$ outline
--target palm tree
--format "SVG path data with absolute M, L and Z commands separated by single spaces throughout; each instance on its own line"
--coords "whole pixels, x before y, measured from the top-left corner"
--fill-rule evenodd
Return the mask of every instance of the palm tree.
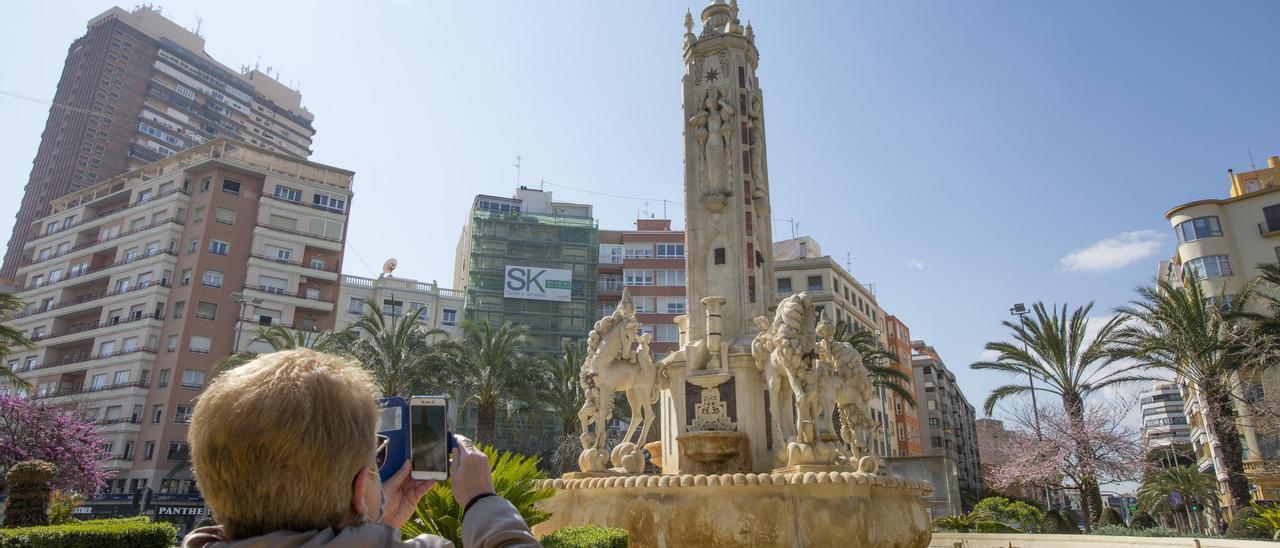
M 350 325 L 347 331 L 362 334 L 338 351 L 360 361 L 369 371 L 385 396 L 406 396 L 415 393 L 439 392 L 447 385 L 450 373 L 447 369 L 457 351 L 455 343 L 450 340 L 432 341 L 446 333 L 438 328 L 428 329 L 417 321 L 424 307 L 419 307 L 404 315 L 397 314 L 387 315 L 371 300 L 366 299 L 365 313 L 358 320 Z
M 1103 324 L 1092 338 L 1088 337 L 1089 317 L 1093 302 L 1068 313 L 1068 304 L 1051 310 L 1041 301 L 1032 306 L 1033 314 L 1021 316 L 1017 323 L 1007 320 L 1001 323 L 1012 333 L 1012 341 L 994 341 L 986 344 L 985 349 L 998 355 L 994 361 L 981 361 L 971 364 L 971 369 L 996 371 L 1011 374 L 1016 382 L 995 388 L 984 402 L 984 413 L 990 416 L 999 402 L 1012 396 L 1030 394 L 1034 391 L 1051 393 L 1059 397 L 1070 421 L 1076 425 L 1083 425 L 1086 397 L 1109 386 L 1155 378 L 1133 373 L 1139 365 L 1115 365 L 1108 351 L 1125 319 L 1124 314 L 1118 314 Z M 1082 507 L 1087 531 L 1101 512 L 1101 498 L 1096 481 L 1087 474 L 1080 485 Z M 1090 452 L 1088 447 L 1078 447 L 1077 454 L 1084 455 Z
M 266 328 L 259 326 L 250 344 L 257 342 L 267 342 L 274 352 L 298 348 L 309 348 L 320 352 L 339 353 L 354 340 L 354 334 L 348 332 L 332 331 L 317 332 L 291 329 L 277 324 Z M 215 363 L 214 376 L 243 365 L 257 358 L 260 354 L 251 350 L 233 354 Z
M 1216 495 L 1215 479 L 1210 475 L 1200 472 L 1195 466 L 1176 466 L 1155 472 L 1143 483 L 1137 494 L 1140 505 L 1154 511 L 1174 511 L 1178 508 L 1170 502 L 1170 495 L 1176 492 L 1183 502 L 1179 504 L 1186 513 L 1189 525 L 1196 522 L 1191 513 L 1190 507 L 1193 500 L 1199 500 L 1202 504 Z
M 0 361 L 12 353 L 15 347 L 29 349 L 33 347 L 32 342 L 20 331 L 0 322 Z M 5 292 L 0 292 L 0 318 L 5 318 L 22 311 L 24 307 L 22 301 L 12 294 Z M 31 384 L 6 367 L 0 367 L 0 382 L 7 383 L 15 387 L 27 389 L 31 388 Z
M 875 387 L 894 393 L 913 407 L 916 405 L 911 387 L 913 380 L 912 376 L 896 368 L 892 364 L 900 362 L 896 353 L 883 347 L 873 331 L 856 328 L 848 322 L 842 320 L 837 322 L 832 338 L 837 341 L 850 344 L 861 356 L 869 377 Z
M 462 326 L 463 336 L 460 345 L 461 362 L 456 370 L 455 388 L 464 398 L 462 405 L 475 404 L 478 414 L 476 441 L 482 444 L 492 445 L 499 413 L 509 417 L 515 412 L 533 408 L 546 392 L 547 378 L 545 361 L 529 357 L 524 350 L 530 343 L 529 327 L 525 325 L 506 322 L 496 327 L 487 321 L 480 323 L 465 321 Z
M 559 419 L 562 434 L 574 434 L 578 428 L 578 412 L 585 398 L 580 379 L 581 367 L 585 357 L 585 346 L 584 341 L 566 338 L 562 342 L 563 353 L 557 357 L 547 359 L 551 386 L 546 398 L 547 408 Z
M 1255 293 L 1256 283 L 1252 281 L 1233 297 L 1228 297 L 1224 289 L 1215 296 L 1208 295 L 1196 271 L 1188 269 L 1181 283 L 1159 280 L 1156 286 L 1138 287 L 1139 297 L 1119 312 L 1135 319 L 1117 332 L 1117 342 L 1111 353 L 1118 358 L 1127 358 L 1146 368 L 1169 371 L 1196 389 L 1205 414 L 1210 442 L 1222 461 L 1219 473 L 1225 475 L 1232 511 L 1248 506 L 1251 500 L 1248 483 L 1243 470 L 1243 447 L 1238 429 L 1232 391 L 1238 380 L 1236 374 L 1248 365 L 1243 349 L 1246 345 L 1239 336 L 1257 316 L 1244 309 Z

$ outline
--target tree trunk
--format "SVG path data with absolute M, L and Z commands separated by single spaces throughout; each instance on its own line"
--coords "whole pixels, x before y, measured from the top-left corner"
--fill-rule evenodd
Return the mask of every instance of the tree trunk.
M 561 431 L 562 434 L 568 436 L 572 436 L 578 433 L 579 423 L 576 416 L 566 416 L 562 418 Z
M 477 405 L 477 414 L 476 443 L 492 446 L 494 443 L 496 424 L 496 406 L 492 403 L 482 402 Z
M 1081 466 L 1079 488 L 1081 503 L 1081 519 L 1086 533 L 1091 532 L 1101 513 L 1101 505 L 1100 490 L 1089 466 L 1092 452 L 1084 425 L 1085 404 L 1082 398 L 1075 394 L 1063 394 L 1063 405 L 1073 429 L 1071 436 L 1075 438 L 1077 459 Z
M 1206 411 L 1207 419 L 1212 423 L 1215 433 L 1214 438 L 1218 445 L 1218 452 L 1221 456 L 1224 472 L 1227 477 L 1227 487 L 1233 516 L 1240 508 L 1250 506 L 1251 498 L 1248 481 L 1244 473 L 1243 458 L 1244 450 L 1236 423 L 1236 414 L 1228 387 L 1213 383 L 1202 383 L 1201 389 L 1208 405 Z

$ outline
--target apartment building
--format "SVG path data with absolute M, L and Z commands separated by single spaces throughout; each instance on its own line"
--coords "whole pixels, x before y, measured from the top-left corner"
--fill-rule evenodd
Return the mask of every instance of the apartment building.
M 428 283 L 406 278 L 394 277 L 387 273 L 376 278 L 342 275 L 337 302 L 341 308 L 338 314 L 338 329 L 348 327 L 360 319 L 368 310 L 368 302 L 374 303 L 385 316 L 397 317 L 419 309 L 418 320 L 426 329 L 440 329 L 449 337 L 459 337 L 463 334 L 460 327 L 464 300 L 464 292 L 452 289 L 442 288 L 434 281 Z
M 881 344 L 887 346 L 887 339 L 884 324 L 885 315 L 877 303 L 874 294 L 859 282 L 832 258 L 822 254 L 820 243 L 807 236 L 773 243 L 775 287 L 778 300 L 799 292 L 807 292 L 818 311 L 831 321 L 848 323 L 854 329 L 873 332 Z M 880 456 L 901 456 L 897 434 L 901 416 L 903 441 L 912 436 L 905 418 L 911 411 L 908 404 L 892 394 L 878 389 L 877 397 L 871 404 L 871 416 L 883 427 L 882 435 L 873 440 L 873 451 Z
M 281 325 L 300 330 L 333 329 L 353 173 L 226 139 L 216 139 L 59 198 L 49 204 L 50 214 L 20 228 L 28 236 L 16 280 L 27 309 L 5 321 L 37 341 L 34 349 L 14 353 L 6 365 L 34 386 L 30 397 L 52 404 L 77 406 L 98 423 L 98 431 L 111 443 L 102 465 L 115 473 L 102 499 L 90 502 L 98 515 L 113 515 L 115 503 L 128 504 L 128 494 L 148 486 L 170 505 L 202 505 L 189 465 L 186 436 L 195 399 L 209 380 L 215 362 L 241 349 L 256 348 L 250 342 L 258 325 Z
M 1190 429 L 1185 412 L 1185 406 L 1179 386 L 1171 382 L 1157 382 L 1149 389 L 1140 393 L 1140 403 L 1142 414 L 1141 438 L 1143 447 L 1148 451 L 1177 444 L 1190 444 Z
M 651 350 L 659 357 L 679 349 L 679 331 L 674 318 L 687 312 L 685 265 L 685 232 L 672 230 L 670 219 L 638 219 L 635 230 L 627 231 L 600 230 L 596 319 L 609 315 L 614 311 L 621 297 L 622 289 L 626 287 L 635 303 L 642 331 L 652 334 Z
M 511 198 L 477 195 L 470 209 L 459 241 L 455 263 L 454 287 L 465 291 L 464 318 L 478 322 L 488 321 L 495 325 L 508 321 L 529 326 L 532 337 L 531 351 L 553 355 L 561 354 L 563 338 L 584 339 L 594 322 L 597 303 L 598 230 L 590 205 L 554 201 L 552 193 L 521 186 Z
M 981 469 L 975 410 L 956 383 L 955 375 L 948 369 L 934 348 L 921 340 L 913 340 L 911 344 L 916 394 L 916 400 L 920 406 L 922 435 L 927 441 L 923 446 L 924 455 L 941 455 L 953 461 L 960 490 L 975 496 L 982 492 Z
M 219 137 L 228 137 L 280 154 L 301 158 L 310 156 L 314 116 L 301 105 L 301 95 L 258 70 L 233 71 L 204 52 L 205 39 L 162 16 L 159 10 L 145 5 L 128 12 L 115 6 L 88 21 L 87 32 L 71 44 L 49 113 L 0 272 L 0 280 L 13 280 L 19 267 L 28 235 L 26 228 L 37 219 L 49 215 L 51 200 L 87 188 L 117 175 Z
M 915 456 L 923 454 L 922 440 L 920 432 L 918 402 L 914 405 L 904 400 L 896 394 L 888 393 L 887 395 L 893 415 L 897 448 L 896 456 Z M 914 370 L 912 366 L 910 329 L 897 316 L 885 314 L 884 319 L 887 347 L 899 358 L 890 365 L 912 379 L 912 386 L 905 387 L 914 395 Z
M 1165 215 L 1174 230 L 1178 242 L 1174 255 L 1158 266 L 1157 277 L 1176 282 L 1192 271 L 1198 272 L 1207 292 L 1215 301 L 1219 294 L 1233 295 L 1260 274 L 1258 264 L 1275 264 L 1280 258 L 1280 157 L 1273 156 L 1268 159 L 1266 167 L 1238 173 L 1227 171 L 1228 197 L 1192 201 L 1172 208 Z M 1236 395 L 1236 409 L 1241 419 L 1238 425 L 1244 447 L 1245 472 L 1257 499 L 1280 500 L 1280 433 L 1258 431 L 1249 419 L 1249 402 L 1263 396 L 1265 387 L 1280 386 L 1280 372 L 1271 367 L 1260 371 L 1250 370 L 1240 373 L 1241 388 Z M 1180 382 L 1190 439 L 1201 469 L 1218 473 L 1220 487 L 1224 487 L 1225 477 L 1203 416 L 1205 404 L 1194 386 Z M 1226 493 L 1220 492 L 1225 507 Z M 1261 290 L 1272 291 L 1264 286 Z

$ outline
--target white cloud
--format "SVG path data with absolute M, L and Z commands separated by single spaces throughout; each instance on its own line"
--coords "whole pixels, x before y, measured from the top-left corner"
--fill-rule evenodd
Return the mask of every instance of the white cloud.
M 915 269 L 920 270 L 924 270 L 924 264 L 920 259 L 913 258 L 907 262 L 908 266 Z
M 1165 234 L 1152 230 L 1140 230 L 1121 233 L 1094 243 L 1086 247 L 1074 250 L 1059 261 L 1058 268 L 1067 271 L 1101 272 L 1119 269 L 1152 256 L 1162 248 L 1166 238 Z

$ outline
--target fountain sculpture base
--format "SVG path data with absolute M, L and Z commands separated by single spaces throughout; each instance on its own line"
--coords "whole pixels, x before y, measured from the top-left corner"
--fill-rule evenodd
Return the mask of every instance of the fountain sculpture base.
M 928 482 L 853 472 L 810 472 L 788 474 L 658 475 L 547 481 L 557 494 L 538 505 L 553 517 L 534 528 L 538 536 L 562 527 L 593 524 L 628 529 L 631 547 L 683 546 L 715 547 L 719 546 L 798 547 L 848 546 L 896 548 L 922 548 L 930 544 L 930 521 L 921 495 L 933 491 Z

